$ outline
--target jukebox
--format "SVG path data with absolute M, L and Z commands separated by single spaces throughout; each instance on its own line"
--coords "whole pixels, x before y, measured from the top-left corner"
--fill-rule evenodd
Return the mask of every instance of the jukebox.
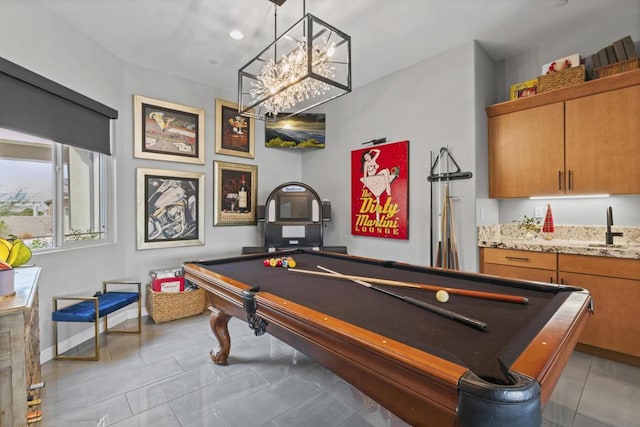
M 282 249 L 301 248 L 346 253 L 346 247 L 340 246 L 324 246 L 323 237 L 324 222 L 331 222 L 331 205 L 329 201 L 320 199 L 317 193 L 308 185 L 298 182 L 288 182 L 278 186 L 270 193 L 264 206 L 257 206 L 258 221 L 264 224 L 264 247 L 244 247 L 242 253 L 271 252 Z

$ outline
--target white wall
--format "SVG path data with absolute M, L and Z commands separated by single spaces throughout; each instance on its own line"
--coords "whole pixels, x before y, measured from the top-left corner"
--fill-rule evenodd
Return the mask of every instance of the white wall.
M 546 36 L 543 30 L 531 43 L 532 48 L 522 54 L 511 57 L 499 62 L 496 69 L 497 95 L 497 102 L 509 100 L 509 89 L 512 84 L 536 78 L 541 74 L 542 65 L 562 57 L 578 52 L 582 57 L 587 59 L 587 68 L 590 73 L 591 66 L 590 55 L 605 47 L 625 36 L 630 35 L 636 44 L 636 50 L 640 49 L 640 0 L 608 0 L 610 4 L 602 15 L 588 16 L 582 16 L 581 31 L 568 31 L 561 37 L 555 37 Z M 558 10 L 558 13 L 570 12 L 571 1 L 568 5 Z
M 301 179 L 300 153 L 265 149 L 264 144 L 264 127 L 258 124 L 256 132 L 256 159 L 214 155 L 214 140 L 215 97 L 235 100 L 235 82 L 231 82 L 227 91 L 192 82 L 154 70 L 144 69 L 123 63 L 101 47 L 40 6 L 30 2 L 13 2 L 3 3 L 0 18 L 0 56 L 118 110 L 119 116 L 116 127 L 116 144 L 113 155 L 116 160 L 116 196 L 112 201 L 116 206 L 117 228 L 117 243 L 78 250 L 67 250 L 34 255 L 33 262 L 42 268 L 39 284 L 41 351 L 49 353 L 52 343 L 51 307 L 53 295 L 72 294 L 89 295 L 100 289 L 103 280 L 121 278 L 137 279 L 146 283 L 150 269 L 178 266 L 186 260 L 239 254 L 241 246 L 253 246 L 261 244 L 257 226 L 213 227 L 213 160 L 220 160 L 258 165 L 258 203 L 264 203 L 270 191 L 281 182 Z M 200 171 L 205 172 L 205 246 L 136 251 L 136 194 L 135 171 L 137 167 Z M 206 164 L 201 166 L 178 163 L 133 159 L 132 116 L 133 93 L 205 109 Z M 61 329 L 61 340 L 66 338 L 64 325 Z
M 327 117 L 326 149 L 302 154 L 302 176 L 304 181 L 316 189 L 321 197 L 331 199 L 334 214 L 332 223 L 324 237 L 327 244 L 346 245 L 350 254 L 397 260 L 424 265 L 430 264 L 429 244 L 430 234 L 430 185 L 426 179 L 429 174 L 430 150 L 436 153 L 446 145 L 461 168 L 474 173 L 474 178 L 451 182 L 451 195 L 459 198 L 455 203 L 457 230 L 462 269 L 474 270 L 476 263 L 475 186 L 477 173 L 475 156 L 476 130 L 476 115 L 474 97 L 474 62 L 475 42 L 470 42 L 459 47 L 383 78 L 358 89 L 324 106 Z M 360 143 L 385 136 L 389 142 L 409 140 L 410 175 L 409 182 L 409 240 L 384 239 L 351 235 L 350 152 L 364 147 Z M 438 185 L 435 184 L 434 206 L 439 198 Z M 438 223 L 434 219 L 434 233 Z
M 476 202 L 476 221 L 478 225 L 494 224 L 498 223 L 499 207 L 498 201 L 494 199 L 489 199 L 488 156 L 488 125 L 485 107 L 496 102 L 495 61 L 476 43 L 475 56 L 475 114 L 476 136 Z
M 509 85 L 537 77 L 540 73 L 542 65 L 558 58 L 574 53 L 578 53 L 587 58 L 587 69 L 591 68 L 590 55 L 604 47 L 629 34 L 635 42 L 636 50 L 640 52 L 640 1 L 620 0 L 607 9 L 607 16 L 583 16 L 583 31 L 566 34 L 566 37 L 549 39 L 542 36 L 536 39 L 536 47 L 523 54 L 515 56 L 499 62 L 496 68 L 497 98 L 499 102 L 509 99 Z M 503 200 L 499 201 L 500 211 L 499 223 L 509 223 L 523 215 L 533 216 L 535 206 L 546 206 L 547 201 L 551 203 L 556 223 L 566 225 L 605 225 L 605 210 L 607 206 L 613 206 L 616 225 L 640 226 L 640 196 L 631 196 L 617 196 L 606 199 L 541 200 L 533 201 L 526 199 Z M 638 164 L 640 159 L 628 159 Z

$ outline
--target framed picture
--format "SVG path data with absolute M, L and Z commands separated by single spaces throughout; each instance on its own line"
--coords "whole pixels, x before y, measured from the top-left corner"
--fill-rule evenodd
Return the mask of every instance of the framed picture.
M 214 161 L 214 226 L 239 225 L 249 225 L 256 224 L 257 165 L 252 165 Z
M 511 85 L 510 90 L 510 100 L 514 100 L 535 95 L 537 91 L 538 78 Z
M 248 158 L 254 158 L 254 143 L 255 119 L 242 116 L 238 113 L 238 105 L 216 98 L 215 141 L 215 153 Z
M 137 168 L 137 249 L 146 249 L 204 245 L 204 229 L 203 225 L 204 211 L 204 173 L 198 173 L 168 170 Z
M 205 133 L 204 129 L 205 117 L 204 110 L 136 95 L 134 95 L 134 157 L 139 158 L 199 164 L 204 164 L 205 152 Z
M 397 239 L 408 239 L 409 179 L 409 141 L 394 142 L 351 151 L 352 180 L 351 185 L 352 211 L 351 216 L 352 235 Z
M 580 55 L 577 53 L 571 55 L 561 58 L 555 60 L 543 65 L 541 73 L 542 75 L 547 74 L 551 72 L 558 71 L 569 68 L 576 67 L 581 65 Z
M 281 119 L 277 119 L 273 122 L 266 121 L 265 126 L 265 146 L 270 148 L 319 149 L 325 148 L 325 131 L 326 115 L 322 113 L 302 113 L 292 117 Z

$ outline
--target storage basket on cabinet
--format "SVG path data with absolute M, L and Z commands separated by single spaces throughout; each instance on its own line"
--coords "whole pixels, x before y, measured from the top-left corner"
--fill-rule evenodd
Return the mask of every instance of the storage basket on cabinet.
M 585 68 L 584 64 L 579 66 L 557 71 L 551 72 L 547 74 L 539 76 L 538 79 L 537 92 L 540 93 L 571 86 L 585 82 Z
M 146 307 L 149 314 L 155 323 L 160 323 L 201 314 L 206 307 L 206 293 L 204 289 L 200 288 L 194 290 L 174 293 L 168 292 L 156 292 L 152 290 L 150 286 L 147 286 L 146 293 Z
M 605 77 L 629 71 L 640 68 L 640 58 L 624 61 L 608 65 L 603 67 L 595 68 L 596 73 L 598 78 Z

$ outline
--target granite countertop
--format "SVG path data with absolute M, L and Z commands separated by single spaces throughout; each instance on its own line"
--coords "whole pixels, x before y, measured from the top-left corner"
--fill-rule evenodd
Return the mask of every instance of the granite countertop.
M 624 236 L 614 237 L 614 245 L 605 245 L 605 239 L 606 227 L 598 226 L 555 226 L 555 230 L 550 240 L 545 239 L 542 232 L 536 233 L 525 237 L 523 232 L 514 224 L 478 225 L 478 247 L 486 247 L 569 254 L 636 259 L 640 259 L 640 227 L 612 227 L 613 232 L 622 232 Z

